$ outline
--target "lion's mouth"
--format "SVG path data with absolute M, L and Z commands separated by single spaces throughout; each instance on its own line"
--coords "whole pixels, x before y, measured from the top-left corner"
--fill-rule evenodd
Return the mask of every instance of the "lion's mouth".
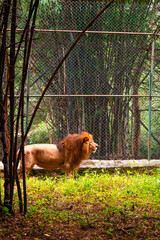
M 91 143 L 92 147 L 93 147 L 92 151 L 94 154 L 97 150 L 98 146 L 99 145 L 95 143 Z

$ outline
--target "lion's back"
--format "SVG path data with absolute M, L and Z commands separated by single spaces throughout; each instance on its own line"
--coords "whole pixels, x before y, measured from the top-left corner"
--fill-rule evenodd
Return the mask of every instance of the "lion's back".
M 38 161 L 42 161 L 46 159 L 55 159 L 59 158 L 59 151 L 56 146 L 55 144 L 34 144 L 30 145 L 26 145 L 24 148 L 24 150 L 26 157 L 29 153 L 30 157 L 31 155 Z
M 32 162 L 40 167 L 47 169 L 53 169 L 59 167 L 59 165 L 61 165 L 64 160 L 63 160 L 61 155 L 58 149 L 55 144 L 34 144 L 30 145 L 26 145 L 24 149 L 26 161 L 30 161 L 32 158 Z
M 57 149 L 56 145 L 54 144 L 40 143 L 42 144 L 33 144 L 24 146 L 24 150 L 27 151 L 32 151 L 36 150 L 34 151 L 42 149 L 43 150 L 44 149 L 49 150 L 53 150 Z

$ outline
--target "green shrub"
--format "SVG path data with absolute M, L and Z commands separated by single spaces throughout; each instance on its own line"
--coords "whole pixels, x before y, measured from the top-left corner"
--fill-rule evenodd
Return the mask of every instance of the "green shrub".
M 48 132 L 47 128 L 44 122 L 42 122 L 38 124 L 33 126 L 32 129 L 28 135 L 28 142 L 29 144 L 40 143 L 49 143 L 49 139 Z

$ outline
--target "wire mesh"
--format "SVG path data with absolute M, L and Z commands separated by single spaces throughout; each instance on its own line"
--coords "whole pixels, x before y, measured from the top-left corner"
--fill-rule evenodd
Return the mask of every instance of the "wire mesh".
M 160 157 L 159 104 L 160 91 L 159 86 L 159 75 L 160 63 L 159 53 L 160 49 L 159 30 L 160 16 L 159 18 L 160 5 L 155 2 L 151 4 L 127 3 L 117 2 L 114 4 L 102 14 L 83 36 L 57 73 L 44 98 L 28 136 L 27 140 L 29 144 L 42 142 L 55 143 L 63 138 L 69 133 L 87 131 L 93 134 L 95 142 L 99 145 L 98 151 L 90 158 L 105 159 L 113 159 L 148 158 L 148 138 L 149 124 L 148 126 L 149 81 L 151 69 L 152 47 L 153 39 L 155 42 L 155 46 L 153 84 L 152 97 L 152 124 L 151 155 L 152 159 Z M 29 107 L 26 115 L 29 121 L 38 99 L 58 64 L 79 34 L 77 31 L 82 31 L 87 24 L 104 6 L 105 2 L 45 1 L 41 1 L 38 13 L 34 38 L 28 73 L 29 103 Z M 20 17 L 17 29 L 24 29 L 25 12 L 22 8 L 19 12 Z M 21 74 L 20 65 L 17 68 L 17 76 Z M 22 32 L 19 30 L 17 33 L 17 40 Z M 19 83 L 17 80 L 17 95 L 19 88 Z M 152 35 L 154 31 L 157 35 Z M 27 94 L 27 85 L 25 94 Z

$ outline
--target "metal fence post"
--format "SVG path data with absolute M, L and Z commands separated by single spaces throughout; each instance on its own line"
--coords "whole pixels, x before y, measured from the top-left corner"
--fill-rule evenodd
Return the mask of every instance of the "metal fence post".
M 70 94 L 73 95 L 74 95 L 74 89 L 75 73 L 75 67 L 76 69 L 75 60 L 75 50 L 73 49 L 70 55 Z M 69 133 L 73 133 L 73 115 L 74 107 L 73 96 L 71 96 L 69 102 Z M 73 43 L 74 42 L 74 38 L 72 33 L 70 33 L 71 42 Z
M 149 75 L 149 125 L 148 130 L 149 128 L 148 137 L 148 160 L 151 160 L 151 130 L 152 122 L 151 124 L 152 110 L 152 93 L 153 77 L 154 61 L 154 56 L 155 44 L 155 40 L 153 37 L 152 47 L 151 62 L 151 71 Z
M 28 125 L 28 118 L 29 104 L 29 85 L 30 71 L 30 60 L 29 62 L 29 66 L 27 74 L 27 80 L 26 78 L 27 82 L 26 80 L 27 88 L 27 92 L 26 101 L 26 105 L 25 120 L 25 132 L 26 132 Z

